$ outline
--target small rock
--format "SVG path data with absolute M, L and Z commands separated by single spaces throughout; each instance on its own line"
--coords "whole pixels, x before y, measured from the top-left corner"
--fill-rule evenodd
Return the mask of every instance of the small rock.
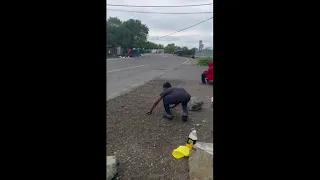
M 207 121 L 203 120 L 201 121 L 205 123 Z
M 188 103 L 188 110 L 193 111 L 197 111 L 201 109 L 203 104 L 203 102 L 200 98 L 196 97 L 191 97 L 190 101 Z
M 194 124 L 198 127 L 202 125 L 200 124 Z
M 117 170 L 118 164 L 117 160 L 115 156 L 107 156 L 107 162 L 106 160 L 107 167 L 106 176 L 106 180 L 110 180 L 116 176 L 117 174 Z

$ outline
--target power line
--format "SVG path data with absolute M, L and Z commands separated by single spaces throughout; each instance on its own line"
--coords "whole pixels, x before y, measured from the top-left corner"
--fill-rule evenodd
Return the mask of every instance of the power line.
M 200 22 L 188 27 L 175 32 L 169 34 L 164 36 L 158 37 L 157 40 L 160 38 L 166 37 L 171 35 L 185 30 L 200 24 L 205 22 L 209 20 L 215 18 L 213 17 L 210 18 Z
M 212 12 L 196 12 L 182 13 L 166 12 L 155 12 L 139 11 L 135 11 L 123 10 L 111 9 L 107 9 L 107 11 L 112 11 L 127 12 L 141 13 L 156 14 L 201 14 L 214 13 Z
M 213 5 L 213 3 L 209 3 L 205 4 L 201 4 L 185 5 L 180 5 L 164 6 L 151 6 L 135 5 L 127 5 L 111 4 L 107 4 L 107 6 L 116 6 L 120 7 L 118 6 L 123 7 L 169 7 L 167 8 L 171 7 L 169 8 L 173 7 L 171 8 L 176 7 L 187 7 L 198 6 Z

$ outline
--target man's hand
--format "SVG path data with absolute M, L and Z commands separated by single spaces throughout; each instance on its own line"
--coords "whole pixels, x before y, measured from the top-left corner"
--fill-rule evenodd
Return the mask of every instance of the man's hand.
M 155 102 L 152 107 L 148 112 L 145 113 L 149 115 L 152 113 L 152 112 L 154 108 L 155 108 L 162 98 L 162 96 L 160 96 Z

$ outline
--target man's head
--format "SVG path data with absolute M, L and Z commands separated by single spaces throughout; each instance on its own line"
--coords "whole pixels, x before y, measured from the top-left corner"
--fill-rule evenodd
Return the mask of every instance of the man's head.
M 171 87 L 171 84 L 168 82 L 167 82 L 163 84 L 163 89 L 165 90 Z

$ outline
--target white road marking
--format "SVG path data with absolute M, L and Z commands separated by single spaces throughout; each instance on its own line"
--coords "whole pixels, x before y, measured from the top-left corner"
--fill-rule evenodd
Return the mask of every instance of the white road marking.
M 129 59 L 129 57 L 127 58 L 116 58 L 106 59 L 107 61 L 111 61 L 123 59 Z M 131 59 L 133 59 L 132 57 Z
M 118 69 L 109 71 L 107 73 L 115 72 L 124 70 L 136 68 L 141 67 L 148 66 L 146 65 L 138 65 L 140 66 L 135 66 L 127 68 Z
M 187 59 L 186 61 L 181 64 L 186 64 L 192 59 Z M 186 59 L 186 58 L 185 57 L 185 59 Z
M 118 58 L 114 59 L 107 59 L 107 61 L 111 61 L 118 60 L 121 58 Z

